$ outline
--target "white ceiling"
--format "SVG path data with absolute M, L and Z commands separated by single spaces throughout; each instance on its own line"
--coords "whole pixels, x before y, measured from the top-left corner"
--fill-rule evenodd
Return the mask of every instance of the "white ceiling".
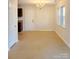
M 30 4 L 39 3 L 39 1 L 42 1 L 44 3 L 51 4 L 55 4 L 56 2 L 56 0 L 18 0 L 19 4 Z

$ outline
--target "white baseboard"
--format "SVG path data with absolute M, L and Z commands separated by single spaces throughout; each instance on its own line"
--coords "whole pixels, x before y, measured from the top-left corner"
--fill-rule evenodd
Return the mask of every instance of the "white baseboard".
M 23 30 L 26 31 L 55 31 L 53 30 Z
M 66 45 L 70 48 L 70 45 L 61 37 L 63 36 L 59 36 L 61 35 L 55 31 L 59 37 L 63 40 Z
M 19 41 L 20 40 L 15 40 L 17 41 L 13 43 L 12 46 Z M 11 48 L 8 48 L 8 50 L 9 52 Z

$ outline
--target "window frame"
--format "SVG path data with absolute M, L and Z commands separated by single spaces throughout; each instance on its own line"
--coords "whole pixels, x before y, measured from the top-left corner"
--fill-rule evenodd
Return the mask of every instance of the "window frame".
M 66 10 L 65 12 L 65 6 L 63 5 L 59 7 L 58 10 L 58 25 L 64 28 L 66 27 L 65 24 L 65 20 L 66 22 L 65 18 L 65 14 Z

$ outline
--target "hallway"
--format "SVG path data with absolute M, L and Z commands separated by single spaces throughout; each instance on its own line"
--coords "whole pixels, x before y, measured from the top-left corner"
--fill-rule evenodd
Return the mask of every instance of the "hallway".
M 62 40 L 56 33 L 52 31 L 53 32 L 49 31 L 34 31 L 36 32 L 32 31 L 34 32 L 31 31 L 29 32 L 23 32 L 19 33 L 19 42 L 18 42 L 13 46 L 9 52 L 9 59 L 69 59 L 69 49 Z

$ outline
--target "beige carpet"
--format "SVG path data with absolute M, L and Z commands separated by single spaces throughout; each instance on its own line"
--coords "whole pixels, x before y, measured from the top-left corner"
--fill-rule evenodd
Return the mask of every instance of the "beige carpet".
M 55 32 L 45 32 L 39 31 L 41 32 L 25 32 L 19 33 L 19 42 L 17 42 L 14 46 L 14 48 L 13 46 L 9 52 L 9 59 L 69 59 L 69 49 L 61 39 L 62 38 L 59 38 Z

